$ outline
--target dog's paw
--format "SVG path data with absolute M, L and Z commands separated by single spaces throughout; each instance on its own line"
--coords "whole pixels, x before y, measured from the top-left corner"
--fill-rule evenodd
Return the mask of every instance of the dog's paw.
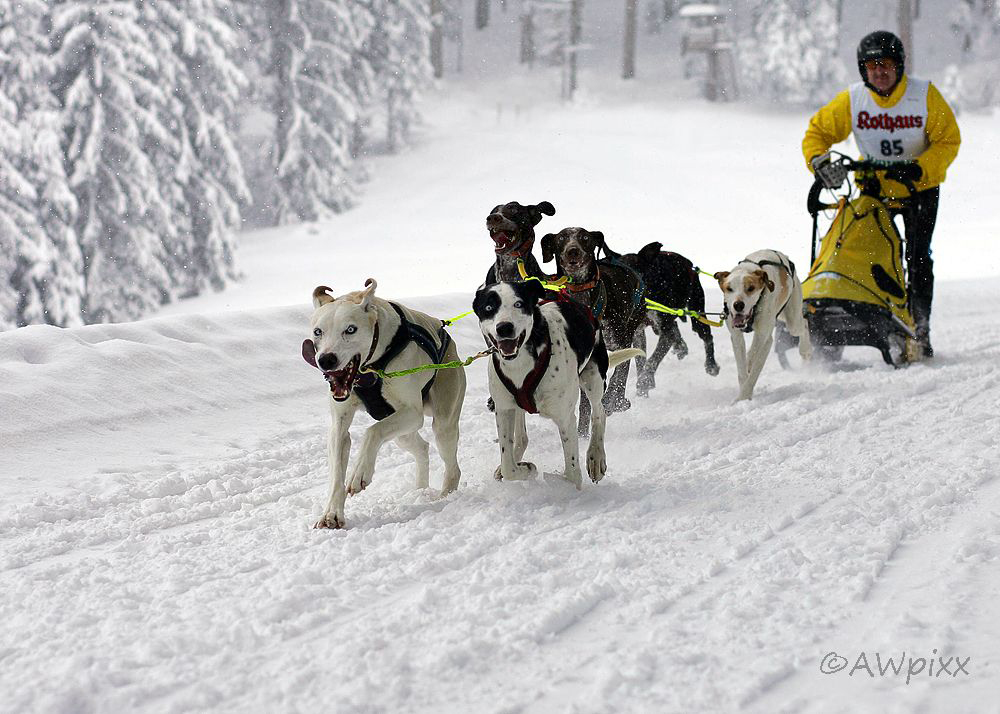
M 644 398 L 648 397 L 649 391 L 655 388 L 655 381 L 652 375 L 648 375 L 642 374 L 637 380 L 636 386 L 637 396 Z
M 356 495 L 369 486 L 372 480 L 374 469 L 374 464 L 369 465 L 362 460 L 357 464 L 351 477 L 347 485 L 347 493 L 352 496 Z
M 345 526 L 345 519 L 335 513 L 326 513 L 321 518 L 314 526 L 314 529 L 343 529 Z
M 619 413 L 627 411 L 631 408 L 631 401 L 624 396 L 616 398 L 611 398 L 605 397 L 604 405 L 607 413 L 610 414 Z
M 508 480 L 532 480 L 536 478 L 538 473 L 537 468 L 532 462 L 519 462 L 514 466 L 512 474 L 509 476 Z
M 673 347 L 672 351 L 673 351 L 678 360 L 682 360 L 688 355 L 689 351 L 688 347 L 685 341 L 679 340 Z
M 604 449 L 592 444 L 587 453 L 587 466 L 588 474 L 594 483 L 598 483 L 604 476 L 607 470 L 606 455 Z
M 720 368 L 718 364 L 714 362 L 706 362 L 705 366 L 705 370 L 708 375 L 713 376 L 717 376 L 720 372 Z

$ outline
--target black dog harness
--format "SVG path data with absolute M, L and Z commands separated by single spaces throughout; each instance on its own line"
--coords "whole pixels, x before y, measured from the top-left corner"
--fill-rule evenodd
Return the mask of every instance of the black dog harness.
M 368 368 L 384 371 L 390 362 L 394 359 L 412 342 L 423 350 L 434 364 L 442 362 L 451 340 L 443 324 L 438 333 L 439 346 L 430 332 L 425 328 L 408 320 L 402 310 L 397 304 L 389 302 L 400 318 L 400 324 L 384 353 L 378 360 L 363 366 Z M 358 396 L 369 415 L 374 419 L 380 421 L 395 413 L 395 409 L 382 395 L 383 379 L 375 374 L 364 372 L 355 381 L 353 391 Z M 421 391 L 423 401 L 426 401 L 436 375 L 435 370 Z

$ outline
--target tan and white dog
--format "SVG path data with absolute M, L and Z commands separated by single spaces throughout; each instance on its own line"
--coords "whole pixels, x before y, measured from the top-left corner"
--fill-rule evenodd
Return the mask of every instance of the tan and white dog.
M 808 325 L 803 315 L 802 286 L 791 260 L 781 252 L 773 250 L 762 250 L 750 254 L 730 271 L 718 272 L 713 275 L 722 289 L 725 303 L 726 324 L 730 333 L 736 363 L 740 389 L 738 400 L 749 400 L 772 347 L 777 320 L 784 322 L 790 334 L 799 338 L 799 351 L 803 360 L 810 360 L 812 353 Z M 753 332 L 753 339 L 748 354 L 744 337 L 746 332 Z
M 389 439 L 413 455 L 417 466 L 416 488 L 427 488 L 429 479 L 428 443 L 417 433 L 423 425 L 425 414 L 431 416 L 436 445 L 445 465 L 442 495 L 455 490 L 459 485 L 460 471 L 457 460 L 459 420 L 466 389 L 465 373 L 460 369 L 424 371 L 384 380 L 363 368 L 394 371 L 459 359 L 456 346 L 445 331 L 440 320 L 374 296 L 376 281 L 369 279 L 364 290 L 333 298 L 328 287 L 318 286 L 311 295 L 315 309 L 310 322 L 312 337 L 304 341 L 302 351 L 305 361 L 321 370 L 330 388 L 332 422 L 328 446 L 330 481 L 330 498 L 316 528 L 341 528 L 345 526 L 344 506 L 347 494 L 356 495 L 372 482 L 378 450 Z M 377 421 L 366 431 L 350 478 L 345 482 L 351 442 L 349 430 L 357 408 L 362 408 Z

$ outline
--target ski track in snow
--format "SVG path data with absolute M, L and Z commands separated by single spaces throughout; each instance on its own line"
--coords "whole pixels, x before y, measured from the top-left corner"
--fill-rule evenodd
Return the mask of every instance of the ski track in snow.
M 411 458 L 392 444 L 383 448 L 372 487 L 347 502 L 347 531 L 312 531 L 327 493 L 325 385 L 296 355 L 309 310 L 294 308 L 57 331 L 21 329 L 0 341 L 0 371 L 34 370 L 4 415 L 4 438 L 22 445 L 54 487 L 0 506 L 0 688 L 8 711 L 328 710 L 354 712 L 860 711 L 906 711 L 965 703 L 952 711 L 997 711 L 985 694 L 996 691 L 1000 538 L 1000 483 L 997 472 L 1000 330 L 977 305 L 997 288 L 995 280 L 939 286 L 935 361 L 893 372 L 873 350 L 848 349 L 843 371 L 766 366 L 753 403 L 731 404 L 737 389 L 726 335 L 715 332 L 722 374 L 713 380 L 702 372 L 700 342 L 682 325 L 692 355 L 664 360 L 653 396 L 608 421 L 609 476 L 579 493 L 552 475 L 527 483 L 495 483 L 495 425 L 485 407 L 485 368 L 471 367 L 460 451 L 463 486 L 445 499 L 412 488 Z M 71 451 L 110 439 L 109 451 L 154 431 L 180 436 L 194 411 L 225 440 L 253 421 L 262 437 L 252 445 L 233 438 L 229 449 L 183 455 L 178 447 L 144 467 L 117 471 L 84 460 L 59 483 L 38 454 L 48 445 Z M 932 648 L 973 657 L 973 677 L 963 680 L 900 681 L 819 674 L 819 661 L 827 651 L 930 652 Z M 529 457 L 550 473 L 562 468 L 555 429 L 531 417 Z M 471 318 L 452 328 L 463 355 L 479 349 L 478 329 Z M 437 314 L 458 314 L 463 297 L 416 300 Z M 24 404 L 65 405 L 39 418 Z M 68 408 L 72 398 L 96 399 L 85 413 Z M 62 380 L 66 361 L 85 382 Z M 136 399 L 135 385 L 147 380 L 149 397 Z M 134 400 L 107 399 L 118 388 Z M 441 476 L 435 455 L 431 483 Z

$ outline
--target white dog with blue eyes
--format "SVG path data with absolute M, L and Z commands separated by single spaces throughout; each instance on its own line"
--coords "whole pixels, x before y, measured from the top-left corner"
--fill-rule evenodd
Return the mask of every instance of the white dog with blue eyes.
M 316 528 L 344 528 L 346 495 L 356 495 L 372 482 L 378 450 L 389 439 L 413 455 L 417 466 L 416 488 L 427 488 L 429 479 L 428 443 L 418 434 L 426 415 L 431 415 L 436 446 L 445 466 L 442 496 L 457 489 L 461 475 L 457 460 L 460 415 L 467 385 L 463 369 L 431 370 L 385 379 L 368 370 L 400 371 L 424 365 L 458 360 L 457 348 L 438 319 L 375 296 L 376 282 L 369 278 L 365 289 L 334 298 L 326 286 L 317 286 L 312 295 L 315 310 L 310 321 L 312 337 L 303 341 L 302 354 L 308 363 L 321 370 L 330 388 L 332 422 L 328 449 L 331 486 L 329 500 Z M 362 408 L 377 421 L 366 431 L 350 479 L 345 481 L 351 442 L 349 430 L 357 408 Z
M 565 465 L 564 478 L 580 489 L 582 485 L 576 411 L 581 388 L 595 407 L 591 412 L 591 439 L 587 453 L 587 473 L 594 483 L 600 482 L 607 469 L 604 441 L 606 413 L 602 405 L 608 370 L 642 353 L 631 348 L 608 353 L 602 334 L 589 309 L 569 299 L 539 303 L 546 294 L 540 281 L 503 282 L 481 287 L 475 296 L 473 307 L 486 341 L 495 350 L 489 369 L 489 389 L 494 402 L 500 449 L 500 464 L 495 473 L 496 479 L 513 480 L 533 478 L 538 472 L 534 464 L 522 461 L 528 442 L 525 424 L 525 413 L 537 413 L 554 421 L 558 428 L 563 448 Z
M 776 250 L 761 250 L 750 254 L 730 271 L 716 272 L 713 277 L 718 281 L 724 297 L 726 321 L 734 351 L 740 390 L 737 401 L 752 399 L 754 389 L 772 346 L 777 320 L 784 322 L 790 334 L 799 338 L 798 349 L 803 360 L 810 360 L 812 352 L 808 326 L 803 314 L 802 285 L 788 256 Z M 748 354 L 743 333 L 753 332 L 752 342 Z

